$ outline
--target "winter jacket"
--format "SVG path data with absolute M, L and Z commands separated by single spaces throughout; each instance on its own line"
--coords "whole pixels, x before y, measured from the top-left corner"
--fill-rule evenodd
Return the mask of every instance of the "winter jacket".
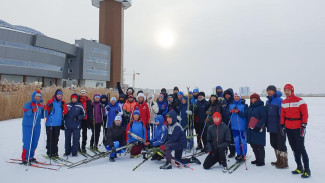
M 25 104 L 23 108 L 24 113 L 22 122 L 22 126 L 31 127 L 33 126 L 34 118 L 37 113 L 35 124 L 35 128 L 41 128 L 41 119 L 45 117 L 44 112 L 44 107 L 41 103 L 44 101 L 42 99 L 38 102 L 34 100 L 34 98 L 37 92 L 35 90 L 32 94 L 31 99 L 32 100 L 26 103 Z M 38 108 L 38 109 L 34 114 L 32 111 L 34 108 Z
M 81 122 L 81 121 L 84 117 L 85 116 L 85 112 L 83 106 L 78 102 L 75 103 L 71 102 L 67 104 L 68 110 L 67 116 L 66 114 L 65 117 L 65 128 L 68 129 L 73 129 L 80 128 Z
M 103 106 L 107 106 L 109 102 L 107 95 L 103 94 L 103 96 L 102 94 L 100 98 L 100 102 Z M 106 100 L 104 103 L 102 100 L 104 97 Z
M 280 133 L 280 119 L 281 109 L 282 97 L 281 99 L 282 93 L 279 91 L 278 91 L 272 96 L 268 96 L 267 99 L 265 107 L 266 108 L 267 116 L 267 123 L 266 121 L 267 131 L 269 132 L 276 133 Z
M 307 105 L 303 99 L 294 95 L 294 89 L 292 85 L 291 88 L 291 96 L 287 97 L 282 103 L 281 108 L 281 124 L 284 124 L 286 128 L 292 129 L 296 129 L 301 128 L 302 123 L 303 123 L 307 124 L 308 120 L 308 112 Z
M 130 131 L 131 132 L 143 139 L 147 140 L 147 132 L 146 128 L 144 124 L 141 120 L 141 113 L 140 116 L 140 120 L 136 121 L 135 122 L 134 118 L 128 123 L 127 127 L 126 132 Z M 130 143 L 137 141 L 134 137 L 127 133 L 126 136 L 126 140 L 129 144 Z
M 119 82 L 117 82 L 117 88 L 120 96 L 122 93 L 123 95 L 124 93 L 125 99 L 126 101 L 128 98 L 127 92 L 125 93 L 125 95 Z M 134 89 L 131 87 L 127 88 L 127 90 L 126 91 L 130 90 L 129 89 L 132 91 L 132 96 L 134 93 Z
M 221 117 L 223 113 L 222 108 L 222 104 L 217 100 L 213 102 L 209 101 L 208 105 L 208 109 L 207 111 L 209 114 L 209 118 L 208 116 L 207 121 L 209 125 L 213 124 L 213 119 L 212 117 L 215 112 L 219 112 L 221 115 Z
M 220 98 L 218 97 L 222 98 L 223 97 L 223 89 L 221 86 L 217 86 L 216 89 L 216 93 L 217 97 Z M 221 89 L 222 91 L 220 92 L 217 91 L 219 89 Z
M 172 119 L 172 124 L 170 125 L 168 125 L 168 132 L 167 141 L 165 145 L 169 144 L 173 144 L 180 150 L 184 149 L 187 145 L 187 141 L 185 132 L 181 126 L 177 121 L 177 116 L 176 112 L 172 110 L 168 114 Z M 178 150 L 177 148 L 176 150 Z
M 178 108 L 179 113 L 177 114 L 183 119 L 180 122 L 181 125 L 184 129 L 185 127 L 188 123 L 188 116 L 186 112 L 188 109 L 187 101 L 185 104 L 181 103 Z M 189 109 L 191 110 L 191 107 L 189 106 L 190 108 Z
M 234 94 L 232 89 L 230 88 L 226 90 L 225 90 L 223 94 L 224 98 L 223 102 L 222 100 L 223 116 L 223 122 L 228 125 L 230 120 L 231 115 L 230 112 L 229 108 L 231 103 L 233 103 L 234 98 Z M 227 100 L 225 97 L 226 94 L 230 94 L 231 97 Z
M 168 100 L 168 112 L 172 111 L 173 109 L 177 114 L 178 112 L 177 105 L 175 101 L 173 99 L 173 102 L 169 102 Z
M 159 113 L 158 111 L 157 115 L 161 115 L 165 117 L 166 113 L 167 115 L 168 110 L 168 106 L 167 102 L 164 101 L 160 102 L 159 101 L 157 102 L 159 109 Z
M 156 102 L 155 103 L 153 99 L 152 99 L 147 102 L 147 103 L 149 107 L 150 115 L 149 123 L 150 122 L 154 122 L 155 120 L 155 118 L 157 114 L 159 111 L 158 104 Z
M 140 112 L 141 120 L 144 124 L 145 125 L 149 125 L 150 115 L 149 107 L 147 103 L 148 102 L 143 101 L 145 102 L 140 103 L 136 103 L 136 106 L 135 104 L 134 109 L 138 109 Z
M 168 130 L 167 128 L 164 124 L 164 117 L 162 115 L 158 115 L 155 119 L 154 121 L 159 123 L 158 125 L 153 128 L 155 128 L 154 131 L 155 132 L 153 137 L 150 141 L 150 142 L 152 145 L 153 146 L 159 146 L 165 143 L 166 137 L 167 139 L 167 134 Z
M 105 146 L 114 147 L 114 141 L 118 141 L 121 147 L 126 145 L 126 137 L 125 128 L 124 128 L 120 126 L 115 125 L 115 123 L 113 123 L 113 125 L 107 129 L 105 136 L 106 136 L 106 141 L 105 139 L 104 144 Z
M 81 125 L 82 127 L 86 127 L 91 128 L 89 127 L 93 126 L 93 107 L 92 102 L 87 96 L 83 97 L 84 96 L 79 96 L 79 101 L 82 105 L 83 106 L 86 113 L 86 115 L 84 119 L 82 120 L 84 120 Z
M 266 111 L 264 106 L 264 102 L 260 100 L 259 100 L 253 104 L 250 104 L 250 105 L 247 111 L 247 117 L 248 121 L 253 117 L 254 117 L 259 120 L 259 121 L 256 126 L 258 128 L 263 130 L 262 132 L 253 130 L 254 129 L 248 128 L 247 133 L 247 142 L 250 144 L 260 145 L 265 146 L 266 142 L 266 134 L 265 125 L 267 116 L 266 115 Z
M 232 102 L 229 107 L 229 111 L 233 110 L 231 109 L 236 109 L 240 112 L 236 113 L 232 113 L 231 116 L 231 129 L 233 130 L 237 130 L 246 131 L 248 125 L 247 118 L 246 113 L 247 115 L 248 105 L 244 103 L 243 103 L 241 99 L 240 99 L 237 101 L 233 100 L 233 104 Z
M 229 128 L 226 124 L 222 123 L 218 124 L 220 125 L 210 125 L 207 130 L 207 143 L 208 151 L 211 152 L 215 152 L 220 148 L 224 147 L 228 147 L 231 142 L 231 132 Z
M 54 95 L 47 103 L 47 107 L 46 107 L 48 110 L 48 117 L 46 121 L 46 126 L 62 126 L 63 123 L 62 122 L 64 118 L 64 115 L 66 115 L 68 111 L 68 109 L 66 103 L 62 100 L 57 100 Z M 50 106 L 53 106 L 51 109 Z
M 132 103 L 131 104 L 128 100 L 124 103 L 123 108 L 124 113 L 125 111 L 125 115 L 128 115 L 132 113 L 134 109 L 134 107 L 136 104 L 135 100 L 134 99 Z
M 102 124 L 103 120 L 103 116 L 106 115 L 105 107 L 103 107 L 103 105 L 99 102 L 95 102 L 94 100 L 93 105 L 93 116 L 95 124 Z
M 208 101 L 205 99 L 204 99 L 201 101 L 197 100 L 196 105 L 195 111 L 195 115 L 199 116 L 198 117 L 198 122 L 203 123 L 204 123 L 207 117 L 206 111 L 208 110 Z
M 106 128 L 108 128 L 112 126 L 114 122 L 116 116 L 119 115 L 121 116 L 123 114 L 122 111 L 117 102 L 113 105 L 110 103 L 107 105 L 105 109 L 106 109 L 106 113 L 107 119 Z

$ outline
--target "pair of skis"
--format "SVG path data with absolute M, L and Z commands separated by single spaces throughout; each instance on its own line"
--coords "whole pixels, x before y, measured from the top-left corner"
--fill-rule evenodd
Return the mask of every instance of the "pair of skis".
M 227 169 L 229 174 L 231 174 L 238 169 L 241 165 L 245 164 L 245 161 L 249 160 L 250 158 L 250 156 L 247 157 L 246 156 L 244 161 L 238 162 L 233 163 L 232 165 L 227 168 L 229 169 Z
M 53 170 L 57 171 L 58 170 L 63 166 L 61 165 L 54 165 L 42 162 L 37 161 L 35 162 L 30 162 L 30 165 L 29 166 L 36 168 L 44 169 Z M 18 159 L 10 159 L 9 161 L 5 161 L 8 163 L 21 165 L 25 165 L 26 167 L 26 165 L 22 163 L 22 160 Z M 52 168 L 55 166 L 60 167 L 58 168 Z M 54 166 L 52 167 L 49 166 Z

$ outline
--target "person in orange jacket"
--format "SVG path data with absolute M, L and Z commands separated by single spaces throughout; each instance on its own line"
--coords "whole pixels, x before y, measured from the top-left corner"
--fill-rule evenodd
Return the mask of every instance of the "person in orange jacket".
M 290 84 L 286 84 L 284 87 L 284 92 L 286 96 L 286 99 L 282 101 L 281 108 L 281 134 L 285 136 L 286 133 L 294 155 L 297 166 L 297 170 L 292 171 L 292 174 L 302 174 L 301 177 L 306 178 L 310 177 L 311 174 L 309 166 L 309 160 L 308 155 L 306 151 L 304 143 L 307 123 L 308 121 L 308 112 L 307 105 L 302 98 L 298 97 L 294 95 L 294 87 Z M 304 168 L 302 165 L 301 158 L 302 158 L 304 164 Z
M 123 111 L 123 116 L 125 117 L 126 121 L 125 126 L 127 126 L 127 125 L 130 121 L 131 116 L 134 110 L 134 107 L 136 104 L 135 100 L 133 95 L 130 95 L 129 94 L 128 99 L 124 104 L 122 109 Z

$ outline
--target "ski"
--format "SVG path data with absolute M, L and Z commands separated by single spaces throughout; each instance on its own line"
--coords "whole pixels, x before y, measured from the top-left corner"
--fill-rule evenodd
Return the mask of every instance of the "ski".
M 37 168 L 45 169 L 52 170 L 56 170 L 57 172 L 58 169 L 47 167 L 34 164 L 30 164 L 29 166 Z M 13 161 L 5 161 L 8 163 L 22 165 L 27 166 L 23 164 L 24 163 Z
M 133 168 L 133 172 L 134 171 L 143 164 L 147 161 L 153 157 L 151 156 L 153 156 L 157 153 L 158 149 L 159 148 L 155 148 L 151 149 L 147 152 L 143 154 L 144 160 L 139 164 L 135 167 Z M 146 154 L 149 154 L 149 156 L 145 157 Z
M 56 166 L 61 167 L 65 165 L 57 164 L 51 164 L 43 162 L 35 161 L 37 162 L 32 162 L 40 165 L 49 166 Z M 23 161 L 20 159 L 9 159 L 10 161 L 21 162 Z
M 84 152 L 79 152 L 77 153 L 86 158 L 89 158 L 91 156 Z
M 72 162 L 62 158 L 58 157 L 53 157 L 51 158 L 47 155 L 42 155 L 43 157 L 50 160 L 50 159 L 57 163 L 65 165 L 72 164 Z
M 241 165 L 245 163 L 244 161 L 238 163 L 237 161 L 234 165 L 233 163 L 233 166 L 228 168 L 228 173 L 231 174 L 238 169 Z M 250 159 L 250 155 L 249 157 L 246 157 L 245 161 L 249 160 Z
M 189 158 L 193 156 L 196 157 L 202 156 L 203 155 L 207 153 L 204 152 L 199 152 L 195 153 L 191 155 L 184 156 L 181 158 Z
M 97 150 L 89 148 L 87 148 L 88 150 L 95 154 L 99 154 L 104 153 L 104 152 Z

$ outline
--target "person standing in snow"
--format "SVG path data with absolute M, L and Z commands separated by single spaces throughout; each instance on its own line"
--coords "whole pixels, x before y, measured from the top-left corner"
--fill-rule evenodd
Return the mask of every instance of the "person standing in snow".
M 117 155 L 115 154 L 119 154 L 125 152 L 125 150 L 121 150 L 117 151 L 116 149 L 118 148 L 126 145 L 126 139 L 125 128 L 121 126 L 122 122 L 122 117 L 120 116 L 116 116 L 114 122 L 112 126 L 107 129 L 107 131 L 105 139 L 104 144 L 107 150 L 108 151 L 112 150 L 112 152 L 110 155 L 109 161 L 111 162 L 115 162 L 115 158 L 117 158 Z
M 203 135 L 205 128 L 206 128 L 205 121 L 207 117 L 207 115 L 206 113 L 208 109 L 208 102 L 205 98 L 205 93 L 201 91 L 198 95 L 198 100 L 196 103 L 196 108 L 194 108 L 194 113 L 198 120 L 197 122 L 195 121 L 194 125 L 197 136 L 197 143 L 198 145 L 196 149 L 198 150 L 202 149 L 205 151 L 206 149 L 204 145 L 206 145 L 206 136 Z M 201 141 L 201 140 L 201 137 L 203 141 L 203 145 Z M 202 137 L 201 136 L 202 134 Z
M 231 122 L 231 128 L 233 136 L 234 143 L 237 155 L 235 158 L 237 162 L 241 162 L 245 160 L 244 158 L 246 157 L 247 149 L 246 133 L 247 129 L 247 121 L 246 114 L 248 109 L 248 105 L 244 103 L 241 99 L 240 95 L 237 93 L 234 94 L 234 99 L 233 103 L 230 104 L 229 108 L 231 115 L 231 119 L 230 124 Z
M 110 103 L 106 106 L 106 114 L 105 114 L 107 117 L 107 124 L 105 128 L 109 128 L 110 127 L 114 124 L 114 119 L 115 121 L 116 116 L 122 116 L 123 113 L 120 107 L 116 101 L 116 99 L 117 98 L 113 97 L 110 99 Z
M 65 117 L 65 152 L 64 156 L 69 156 L 72 152 L 72 156 L 77 156 L 77 151 L 80 146 L 79 142 L 80 138 L 80 132 L 81 120 L 84 118 L 85 114 L 84 108 L 82 106 L 78 101 L 78 95 L 74 93 L 74 94 L 71 95 L 71 102 L 67 104 L 68 109 L 68 113 Z M 73 142 L 71 147 L 71 136 Z
M 82 135 L 81 152 L 86 152 L 87 136 L 87 130 L 90 129 L 90 128 L 93 123 L 93 107 L 91 99 L 88 98 L 86 90 L 81 90 L 80 93 L 79 97 L 79 101 L 82 105 L 86 113 L 86 114 L 83 120 L 82 118 L 81 125 Z
M 266 114 L 266 110 L 264 106 L 264 102 L 260 100 L 260 96 L 255 93 L 250 96 L 251 103 L 247 111 L 247 118 L 249 122 L 249 127 L 247 131 L 247 141 L 251 146 L 253 150 L 256 160 L 252 161 L 251 164 L 255 164 L 257 166 L 264 166 L 265 164 L 265 151 L 264 147 L 266 144 L 266 134 L 265 125 L 267 116 Z
M 108 99 L 107 95 L 103 94 L 102 94 L 100 98 L 100 102 L 102 107 L 105 109 L 108 104 Z M 102 122 L 103 120 L 102 126 L 105 128 L 107 120 L 107 116 L 105 116 L 105 112 L 102 117 Z M 104 140 L 104 137 L 103 138 Z
M 156 118 L 158 111 L 159 113 L 159 108 L 157 103 L 154 100 L 154 95 L 152 94 L 148 94 L 148 98 L 147 96 L 148 101 L 147 103 L 149 107 L 150 114 L 150 118 L 149 123 L 151 126 L 150 130 L 151 128 L 152 130 L 152 134 L 153 136 L 154 128 L 154 124 L 153 124 L 155 121 L 155 116 Z
M 233 89 L 232 88 L 228 88 L 228 89 L 224 91 L 223 96 L 224 96 L 224 100 L 222 101 L 223 115 L 223 122 L 231 128 L 230 120 L 231 116 L 229 108 L 230 104 L 233 103 L 234 97 Z M 232 131 L 231 130 L 232 137 L 232 141 L 229 146 L 230 155 L 229 153 L 228 158 L 232 158 L 236 156 L 235 148 Z
M 98 150 L 98 145 L 100 134 L 102 123 L 103 117 L 105 114 L 105 107 L 102 106 L 100 102 L 100 94 L 95 94 L 93 98 L 93 100 L 94 100 L 92 104 L 93 108 L 93 120 L 91 126 L 92 134 L 90 142 L 90 149 L 93 150 Z
M 189 159 L 182 159 L 182 156 L 183 150 L 187 145 L 187 141 L 185 133 L 183 129 L 179 123 L 177 121 L 177 116 L 176 112 L 172 110 L 167 114 L 168 130 L 167 140 L 165 144 L 162 146 L 162 150 L 165 150 L 166 158 L 166 164 L 160 167 L 160 169 L 172 169 L 171 161 L 172 157 L 172 151 L 175 151 L 175 160 L 185 164 L 190 163 L 194 163 L 201 164 L 201 163 L 198 159 L 193 156 Z
M 230 130 L 226 124 L 222 122 L 222 118 L 220 113 L 219 112 L 215 112 L 212 117 L 213 118 L 213 122 L 214 124 L 209 126 L 207 130 L 207 146 L 209 154 L 206 158 L 203 164 L 203 169 L 208 169 L 218 162 L 224 167 L 223 171 L 227 171 L 227 164 L 225 151 L 231 141 L 231 134 Z
M 147 138 L 149 141 L 150 137 L 150 110 L 148 104 L 147 104 L 145 95 L 143 93 L 139 93 L 139 95 L 137 97 L 137 101 L 138 101 L 134 107 L 134 109 L 139 110 L 139 111 L 141 115 L 141 120 L 145 126 L 147 131 Z
M 276 158 L 277 159 L 275 162 L 271 162 L 271 164 L 276 166 L 278 168 L 287 168 L 288 166 L 287 150 L 286 143 L 286 136 L 281 135 L 280 130 L 280 119 L 281 109 L 282 97 L 281 99 L 282 94 L 279 90 L 278 92 L 276 88 L 274 85 L 269 85 L 266 90 L 268 95 L 267 98 L 266 104 L 265 106 L 267 114 L 267 123 L 266 121 L 267 130 L 270 134 L 270 143 L 273 148 L 275 152 Z
M 47 147 L 47 155 L 50 157 L 57 157 L 58 155 L 58 144 L 60 132 L 60 129 L 62 129 L 64 116 L 65 115 L 67 114 L 68 110 L 66 103 L 62 100 L 63 94 L 62 90 L 58 88 L 55 92 L 54 96 L 48 101 L 46 107 L 48 111 L 48 113 L 46 123 L 47 144 L 46 149 Z
M 183 129 L 188 125 L 188 115 L 191 115 L 192 113 L 192 111 L 188 111 L 187 98 L 186 96 L 183 96 L 181 100 L 181 104 L 178 107 L 178 109 L 179 113 L 177 117 L 179 122 L 181 125 Z
M 32 92 L 31 100 L 24 105 L 23 109 L 24 113 L 22 123 L 22 134 L 23 132 L 22 139 L 23 144 L 22 159 L 22 163 L 26 165 L 27 165 L 28 161 L 31 162 L 36 162 L 36 159 L 34 158 L 34 154 L 37 147 L 40 135 L 41 129 L 41 121 L 44 117 L 44 108 L 42 104 L 43 100 L 42 99 L 42 94 L 39 90 Z
M 304 178 L 309 178 L 311 175 L 309 164 L 309 158 L 304 144 L 305 140 L 305 136 L 308 119 L 308 112 L 307 105 L 302 98 L 295 96 L 294 91 L 294 87 L 290 84 L 286 84 L 284 87 L 284 92 L 287 98 L 282 102 L 281 107 L 281 129 L 283 135 L 287 134 L 290 145 L 294 153 L 295 160 L 297 165 L 297 169 L 291 172 L 294 174 L 302 174 L 301 177 Z M 304 168 L 302 165 L 301 158 L 303 160 Z

